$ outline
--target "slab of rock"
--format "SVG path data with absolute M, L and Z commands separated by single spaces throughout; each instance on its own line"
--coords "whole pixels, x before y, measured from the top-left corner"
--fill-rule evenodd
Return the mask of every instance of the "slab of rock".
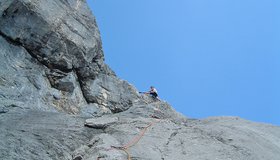
M 114 123 L 118 122 L 118 117 L 101 117 L 99 118 L 95 118 L 87 119 L 85 122 L 85 126 L 97 129 L 104 129 L 110 125 Z
M 4 114 L 0 114 L 0 159 L 7 160 L 14 160 L 18 159 L 27 160 L 66 160 L 72 159 L 72 155 L 73 151 L 81 146 L 86 145 L 95 135 L 100 133 L 100 131 L 84 127 L 84 118 L 77 116 L 70 115 L 62 113 L 28 110 L 13 110 Z

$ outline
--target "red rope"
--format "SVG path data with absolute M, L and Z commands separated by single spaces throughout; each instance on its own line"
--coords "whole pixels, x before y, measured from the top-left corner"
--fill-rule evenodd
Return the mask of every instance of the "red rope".
M 150 123 L 145 127 L 141 130 L 139 134 L 126 144 L 124 145 L 119 147 L 115 146 L 111 146 L 111 148 L 106 150 L 108 151 L 114 149 L 116 149 L 124 151 L 127 155 L 127 159 L 130 160 L 131 160 L 131 157 L 129 151 L 128 153 L 128 149 L 138 143 L 140 140 L 144 135 L 148 129 L 150 127 L 156 123 L 160 121 L 161 120 L 158 120 Z M 98 160 L 101 158 L 99 157 L 96 159 Z

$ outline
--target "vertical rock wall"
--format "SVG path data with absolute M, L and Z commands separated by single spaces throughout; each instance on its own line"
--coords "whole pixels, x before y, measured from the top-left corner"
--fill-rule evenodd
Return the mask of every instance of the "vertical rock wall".
M 38 0 L 34 1 L 28 0 L 2 0 L 0 3 L 0 33 L 1 53 L 0 62 L 2 66 L 0 77 L 0 94 L 1 102 L 4 107 L 15 106 L 43 110 L 56 110 L 65 111 L 69 113 L 78 113 L 80 112 L 88 114 L 119 112 L 127 109 L 137 100 L 139 96 L 137 92 L 131 85 L 124 81 L 117 78 L 114 73 L 104 62 L 104 55 L 102 49 L 100 34 L 95 20 L 84 0 Z

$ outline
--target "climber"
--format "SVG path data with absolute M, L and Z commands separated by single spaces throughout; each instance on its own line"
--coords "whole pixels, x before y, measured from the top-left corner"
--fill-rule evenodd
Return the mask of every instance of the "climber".
M 144 92 L 144 94 L 150 94 L 154 99 L 158 99 L 159 100 L 157 91 L 155 87 L 153 86 L 151 86 L 149 91 L 148 92 Z

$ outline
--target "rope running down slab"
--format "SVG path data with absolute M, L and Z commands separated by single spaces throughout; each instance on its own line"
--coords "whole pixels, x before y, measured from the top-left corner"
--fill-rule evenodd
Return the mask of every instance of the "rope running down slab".
M 154 125 L 154 124 L 159 122 L 160 121 L 159 119 L 150 123 L 145 127 L 141 130 L 141 132 L 130 141 L 126 144 L 122 146 L 111 146 L 111 148 L 107 150 L 115 149 L 124 151 L 127 155 L 127 160 L 131 160 L 131 156 L 128 150 L 130 148 L 139 142 L 140 140 L 144 135 L 148 129 L 150 127 Z M 97 157 L 97 160 L 98 160 L 102 157 Z

